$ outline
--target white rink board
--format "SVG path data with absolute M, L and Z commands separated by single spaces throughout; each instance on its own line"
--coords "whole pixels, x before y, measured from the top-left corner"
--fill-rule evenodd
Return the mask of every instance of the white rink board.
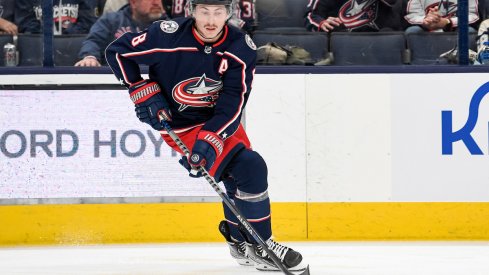
M 246 108 L 246 128 L 254 150 L 260 153 L 267 163 L 269 179 L 269 193 L 272 201 L 297 202 L 303 202 L 307 201 L 306 186 L 306 151 L 305 140 L 306 136 L 305 127 L 305 75 L 295 75 L 257 75 L 253 84 L 253 90 Z
M 442 155 L 442 111 L 453 111 L 453 131 L 460 129 L 466 122 L 469 112 L 469 103 L 476 90 L 488 80 L 487 74 L 330 74 L 256 75 L 252 93 L 246 109 L 246 127 L 253 146 L 266 160 L 269 170 L 269 186 L 271 199 L 275 202 L 333 202 L 450 201 L 489 202 L 489 112 L 489 96 L 484 97 L 480 103 L 477 123 L 471 135 L 484 154 L 472 155 L 461 141 L 453 142 L 453 154 Z M 204 181 L 189 179 L 170 150 L 163 143 L 160 156 L 155 156 L 155 147 L 150 137 L 151 129 L 135 118 L 130 101 L 124 91 L 2 91 L 0 93 L 0 139 L 8 131 L 15 130 L 25 135 L 27 147 L 19 158 L 8 158 L 0 150 L 0 198 L 126 197 L 185 196 L 216 196 Z M 70 130 L 77 134 L 80 144 L 75 155 L 67 157 L 56 157 L 56 130 Z M 33 158 L 30 151 L 30 132 L 39 130 L 50 132 L 54 139 L 50 147 L 54 157 L 50 157 L 38 147 Z M 109 140 L 111 129 L 116 131 L 116 157 L 110 157 L 110 146 L 100 146 L 100 157 L 94 157 L 94 132 L 100 131 L 101 140 Z M 137 157 L 125 156 L 120 140 L 126 131 L 132 131 L 126 140 L 126 152 L 138 152 L 140 141 L 134 131 L 142 134 L 147 142 L 144 153 Z M 106 76 L 78 75 L 79 83 L 106 81 Z M 10 153 L 19 151 L 19 138 L 12 134 L 7 140 Z M 63 153 L 71 148 L 70 136 L 63 136 Z M 64 83 L 62 77 L 45 75 L 49 82 Z M 20 82 L 29 76 L 8 76 Z M 0 76 L 0 85 L 6 79 Z
M 453 154 L 442 154 L 442 111 L 452 111 L 453 120 L 451 124 L 453 133 L 463 127 L 469 117 L 469 104 L 476 91 L 485 83 L 489 81 L 488 74 L 441 74 L 437 75 L 418 75 L 414 78 L 408 75 L 399 75 L 393 76 L 393 83 L 413 83 L 409 85 L 394 85 L 392 103 L 393 179 L 392 199 L 396 201 L 476 201 L 489 202 L 489 95 L 483 97 L 478 108 L 478 118 L 471 135 L 482 152 L 482 155 L 472 155 L 462 141 L 453 142 Z M 489 92 L 489 85 L 484 91 Z
M 307 134 L 308 162 L 308 201 L 382 201 L 389 200 L 391 191 L 390 126 L 390 99 L 391 93 L 390 76 L 386 75 L 309 75 L 308 79 L 306 128 Z
M 67 198 L 90 197 L 149 197 L 172 196 L 215 196 L 214 192 L 205 182 L 188 177 L 186 171 L 178 163 L 178 158 L 161 139 L 159 133 L 137 119 L 134 113 L 132 104 L 124 90 L 106 90 L 102 91 L 84 90 L 38 90 L 14 91 L 2 90 L 0 94 L 1 98 L 0 105 L 0 143 L 0 199 L 23 198 Z M 48 142 L 46 146 L 33 146 L 33 140 L 39 144 Z M 61 131 L 66 134 L 60 135 Z
M 467 119 L 470 100 L 478 88 L 489 80 L 486 74 L 394 74 L 388 75 L 375 74 L 371 75 L 311 75 L 307 77 L 306 103 L 307 155 L 307 187 L 308 201 L 323 202 L 416 201 L 443 202 L 489 202 L 489 126 L 489 96 L 484 97 L 480 105 L 478 121 L 472 134 L 484 155 L 472 155 L 461 141 L 453 143 L 453 155 L 442 155 L 441 114 L 443 110 L 453 110 L 453 131 L 460 129 Z

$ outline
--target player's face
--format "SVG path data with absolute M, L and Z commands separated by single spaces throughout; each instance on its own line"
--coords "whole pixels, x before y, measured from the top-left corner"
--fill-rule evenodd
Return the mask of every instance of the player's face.
M 142 20 L 147 22 L 151 22 L 157 20 L 163 15 L 164 11 L 161 0 L 133 0 L 133 6 L 132 4 L 133 10 L 133 14 L 137 19 Z
M 200 4 L 195 7 L 194 15 L 195 21 L 195 25 L 199 34 L 200 34 L 202 40 L 206 42 L 214 42 L 219 39 L 219 35 L 225 24 L 228 17 L 228 11 L 225 5 L 204 5 Z

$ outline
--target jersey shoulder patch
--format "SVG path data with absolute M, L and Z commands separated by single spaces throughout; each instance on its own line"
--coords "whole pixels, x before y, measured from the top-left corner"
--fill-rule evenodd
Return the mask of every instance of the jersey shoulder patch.
M 257 49 L 257 48 L 252 39 L 247 33 L 245 36 L 245 40 L 247 44 L 251 49 L 256 51 Z
M 160 27 L 163 32 L 169 33 L 173 33 L 177 31 L 179 27 L 179 24 L 176 22 L 172 20 L 167 20 L 169 21 L 163 21 L 160 23 Z

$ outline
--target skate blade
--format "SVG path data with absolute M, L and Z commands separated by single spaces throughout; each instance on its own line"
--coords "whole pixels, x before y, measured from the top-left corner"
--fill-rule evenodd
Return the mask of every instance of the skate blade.
M 289 275 L 310 275 L 310 271 L 309 266 L 308 264 L 305 268 L 297 270 L 291 271 L 293 270 L 288 270 L 286 274 Z M 272 268 L 266 266 L 260 265 L 262 266 L 255 266 L 256 269 L 261 271 L 274 272 L 280 272 L 281 270 L 277 268 L 276 267 Z
M 254 262 L 249 259 L 245 259 L 241 258 L 239 259 L 235 258 L 238 264 L 242 266 L 248 266 L 252 267 L 256 264 Z

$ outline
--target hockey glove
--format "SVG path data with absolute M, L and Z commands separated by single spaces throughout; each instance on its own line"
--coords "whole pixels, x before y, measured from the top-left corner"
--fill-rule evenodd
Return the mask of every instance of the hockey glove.
M 194 178 L 198 178 L 203 176 L 201 172 L 196 169 L 191 167 L 186 156 L 182 156 L 182 157 L 179 161 L 180 164 L 189 172 L 189 176 Z
M 157 83 L 149 80 L 143 80 L 129 87 L 130 98 L 135 105 L 135 112 L 140 121 L 149 124 L 153 129 L 158 130 L 164 129 L 160 120 L 171 121 L 171 113 L 167 102 L 161 93 L 161 89 Z
M 212 132 L 208 131 L 200 131 L 197 136 L 197 139 L 192 149 L 191 155 L 188 160 L 188 165 L 189 163 L 191 169 L 189 171 L 191 177 L 202 176 L 195 173 L 191 170 L 198 170 L 198 166 L 202 166 L 208 171 L 210 170 L 216 159 L 222 153 L 224 146 L 224 142 L 219 136 Z M 186 166 L 182 164 L 184 167 Z

